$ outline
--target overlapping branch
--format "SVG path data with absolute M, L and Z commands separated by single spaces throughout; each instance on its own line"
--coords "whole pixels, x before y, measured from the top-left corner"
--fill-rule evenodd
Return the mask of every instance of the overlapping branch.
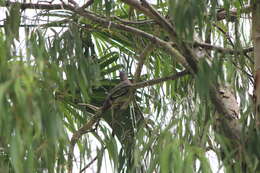
M 22 9 L 30 8 L 37 9 L 45 9 L 49 10 L 62 9 L 71 11 L 94 22 L 99 24 L 103 27 L 111 28 L 135 34 L 149 40 L 151 43 L 156 45 L 166 50 L 167 51 L 183 65 L 187 70 L 168 77 L 153 80 L 134 84 L 130 87 L 135 88 L 140 88 L 160 83 L 169 80 L 174 80 L 187 74 L 190 73 L 193 75 L 197 75 L 197 65 L 196 56 L 192 54 L 192 52 L 186 42 L 181 41 L 178 46 L 179 50 L 175 49 L 170 42 L 165 41 L 156 36 L 146 32 L 137 28 L 114 22 L 109 19 L 96 15 L 91 12 L 86 10 L 83 8 L 76 8 L 68 4 L 42 4 L 24 3 L 20 3 Z M 132 7 L 142 12 L 147 16 L 154 19 L 174 40 L 177 36 L 175 32 L 173 26 L 150 5 L 144 0 L 141 1 L 142 3 L 136 0 L 121 0 L 126 3 Z M 77 142 L 82 135 L 90 131 L 95 123 L 100 119 L 101 115 L 99 112 L 93 118 L 84 125 L 76 132 L 73 135 L 71 140 L 68 158 L 68 169 L 69 173 L 73 172 L 72 171 L 72 160 L 74 147 Z M 231 116 L 229 108 L 225 104 L 224 100 L 219 95 L 218 88 L 217 88 L 211 84 L 211 88 L 210 89 L 212 97 L 211 96 L 212 103 L 214 103 L 218 111 L 225 116 Z M 5 5 L 9 6 L 15 2 L 7 1 Z M 203 44 L 205 45 L 200 44 L 200 46 L 210 47 L 210 45 Z M 240 136 L 240 133 L 235 135 Z
M 102 112 L 103 109 L 101 108 L 97 110 L 95 115 L 80 128 L 80 129 L 73 133 L 70 143 L 69 151 L 68 156 L 68 173 L 72 173 L 73 164 L 72 159 L 73 161 L 73 154 L 75 146 L 78 141 L 82 136 L 83 135 L 89 132 L 94 131 L 92 129 L 95 124 L 99 121 L 102 116 L 104 112 Z M 165 77 L 151 80 L 137 83 L 131 85 L 126 85 L 118 89 L 123 90 L 127 87 L 135 89 L 142 88 L 149 86 L 150 86 L 161 83 L 167 81 L 171 80 L 175 80 L 188 74 L 190 73 L 186 70 L 172 75 L 170 76 Z M 83 105 L 85 104 L 80 104 Z

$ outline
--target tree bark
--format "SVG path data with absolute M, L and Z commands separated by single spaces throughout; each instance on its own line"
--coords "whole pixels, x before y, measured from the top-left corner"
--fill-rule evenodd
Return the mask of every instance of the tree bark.
M 256 127 L 258 128 L 260 124 L 259 119 L 260 121 L 260 1 L 255 1 L 253 5 L 252 18 L 252 36 L 254 48 L 254 54 L 255 68 L 254 95 L 255 109 L 255 113 Z

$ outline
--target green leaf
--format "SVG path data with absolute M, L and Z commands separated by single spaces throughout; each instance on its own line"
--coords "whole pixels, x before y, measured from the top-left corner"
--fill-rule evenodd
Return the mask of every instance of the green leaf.
M 20 3 L 16 3 L 12 4 L 9 11 L 9 16 L 8 14 L 4 25 L 5 31 L 12 41 L 12 38 L 16 38 L 14 39 L 19 40 L 19 29 L 21 20 Z
M 113 72 L 117 72 L 115 71 L 119 70 L 123 68 L 123 65 L 116 65 L 110 68 L 108 68 L 102 71 L 101 74 L 102 76 L 105 75 L 109 74 Z
M 12 83 L 12 81 L 10 80 L 3 83 L 0 83 L 0 107 L 2 107 L 3 103 L 2 104 L 4 97 L 4 96 L 7 92 L 7 91 Z
M 6 2 L 6 0 L 0 0 L 0 6 L 5 6 Z
M 101 170 L 102 162 L 104 153 L 104 149 L 100 149 L 102 150 L 98 150 L 97 153 L 98 153 L 97 156 L 97 161 L 98 159 L 97 166 L 97 173 L 99 173 Z
M 15 135 L 12 136 L 11 145 L 10 149 L 11 157 L 13 165 L 14 168 L 16 172 L 22 173 L 24 172 L 23 165 L 23 163 L 22 165 L 24 159 L 23 156 L 23 150 L 22 152 L 23 146 L 23 142 L 21 137 L 18 131 L 16 131 Z
M 100 64 L 100 68 L 102 69 L 106 67 L 108 67 L 108 65 L 109 65 L 116 62 L 117 61 L 119 57 L 117 52 L 112 52 L 110 53 L 109 53 L 102 57 L 101 58 L 100 60 L 102 61 Z

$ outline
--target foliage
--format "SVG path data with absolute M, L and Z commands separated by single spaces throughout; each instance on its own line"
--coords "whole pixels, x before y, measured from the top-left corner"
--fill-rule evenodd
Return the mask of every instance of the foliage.
M 259 136 L 255 126 L 255 121 L 251 97 L 253 86 L 253 55 L 248 49 L 252 44 L 248 34 L 248 17 L 243 11 L 247 1 L 216 1 L 190 0 L 156 1 L 152 6 L 174 29 L 175 35 L 165 29 L 161 23 L 152 17 L 152 13 L 138 10 L 129 0 L 115 1 L 106 1 L 95 0 L 85 9 L 78 10 L 65 5 L 58 10 L 37 11 L 35 19 L 36 27 L 20 27 L 23 22 L 23 10 L 27 10 L 22 3 L 13 3 L 7 5 L 0 1 L 0 6 L 6 6 L 7 10 L 4 26 L 0 33 L 0 172 L 20 173 L 31 172 L 67 172 L 73 135 L 96 115 L 113 87 L 120 83 L 117 71 L 126 71 L 130 80 L 138 84 L 136 70 L 142 68 L 140 80 L 147 81 L 175 74 L 186 69 L 191 72 L 174 80 L 169 79 L 146 87 L 140 87 L 134 90 L 134 96 L 126 110 L 117 105 L 102 113 L 102 119 L 98 121 L 77 141 L 73 159 L 74 172 L 90 169 L 88 163 L 97 173 L 105 170 L 107 161 L 112 172 L 218 172 L 212 169 L 212 159 L 207 154 L 214 153 L 219 170 L 227 172 L 259 172 Z M 228 123 L 215 100 L 213 87 L 227 86 L 239 102 L 239 118 L 235 120 L 229 117 Z M 233 128 L 229 122 L 241 125 L 241 139 L 237 140 L 231 137 Z M 190 48 L 194 54 L 198 71 L 189 66 Z M 164 43 L 169 44 L 180 53 L 174 55 Z M 143 53 L 150 44 L 155 46 L 148 52 Z M 183 64 L 179 57 L 184 57 L 188 65 Z M 228 12 L 236 7 L 236 15 Z M 233 106 L 223 102 L 233 111 Z M 40 23 L 41 19 L 46 19 L 47 23 Z M 218 15 L 226 14 L 223 20 Z M 135 32 L 132 28 L 146 33 Z M 143 4 L 143 8 L 150 9 Z

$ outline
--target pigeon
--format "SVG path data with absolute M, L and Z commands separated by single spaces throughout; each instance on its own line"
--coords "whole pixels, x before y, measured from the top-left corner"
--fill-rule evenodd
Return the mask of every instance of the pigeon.
M 115 105 L 124 104 L 124 99 L 126 102 L 128 98 L 129 100 L 130 88 L 132 84 L 130 80 L 128 78 L 126 73 L 122 71 L 120 71 L 120 78 L 121 82 L 112 89 L 109 93 L 104 102 L 102 107 L 102 111 L 105 111 L 112 107 L 111 106 Z

